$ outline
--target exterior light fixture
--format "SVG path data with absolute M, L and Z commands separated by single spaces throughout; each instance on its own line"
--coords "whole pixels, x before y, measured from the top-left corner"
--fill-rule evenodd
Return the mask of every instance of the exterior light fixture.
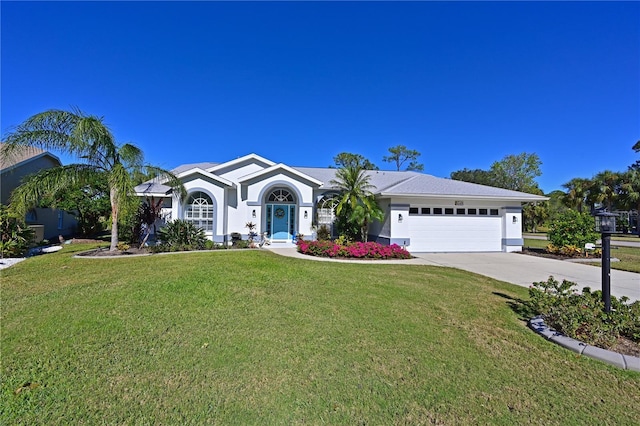
M 398 222 L 401 223 L 403 222 L 403 216 L 404 215 L 400 214 L 398 216 Z
M 252 218 L 256 218 L 256 211 L 257 210 L 253 209 L 252 214 Z
M 605 306 L 605 312 L 611 312 L 610 291 L 610 246 L 611 234 L 616 232 L 616 215 L 605 211 L 600 211 L 595 214 L 595 231 L 601 233 L 602 247 L 602 299 Z
M 308 212 L 306 209 L 304 212 L 304 218 L 307 219 L 308 217 Z
M 517 216 L 514 215 L 512 219 L 512 223 L 518 223 L 518 219 Z

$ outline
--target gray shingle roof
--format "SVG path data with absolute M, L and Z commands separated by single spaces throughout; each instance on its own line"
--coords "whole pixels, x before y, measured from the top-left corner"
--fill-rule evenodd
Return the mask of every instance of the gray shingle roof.
M 449 179 L 436 177 L 431 175 L 409 171 L 377 171 L 373 170 L 367 172 L 370 177 L 370 183 L 376 188 L 373 192 L 377 195 L 386 196 L 421 197 L 461 197 L 485 199 L 507 199 L 515 201 L 542 201 L 548 199 L 542 196 Z M 291 167 L 295 170 L 325 183 L 319 189 L 334 189 L 330 182 L 334 179 L 337 169 L 327 168 L 299 167 Z M 145 192 L 157 194 L 161 193 L 165 194 L 170 191 L 170 187 L 155 182 L 147 182 L 136 187 L 136 192 L 141 193 Z M 172 172 L 177 174 L 196 167 L 206 170 L 218 164 L 216 163 L 204 162 L 177 166 Z
M 431 175 L 414 172 L 402 171 L 368 171 L 370 182 L 376 189 L 372 192 L 379 195 L 388 196 L 439 196 L 443 197 L 450 196 L 485 198 L 496 198 L 529 201 L 542 201 L 548 199 L 542 196 L 471 183 L 436 177 Z M 337 169 L 321 168 L 294 167 L 299 171 L 324 182 L 322 189 L 331 189 L 332 187 L 329 183 L 335 176 Z
M 220 163 L 208 162 L 199 162 L 201 163 L 197 163 L 187 164 L 181 165 L 172 170 L 171 169 L 172 173 L 177 174 L 195 168 L 199 168 L 205 170 L 206 170 L 219 164 Z

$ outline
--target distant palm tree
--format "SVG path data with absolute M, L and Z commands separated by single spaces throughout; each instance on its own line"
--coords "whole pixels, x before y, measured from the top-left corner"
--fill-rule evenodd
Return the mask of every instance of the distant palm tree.
M 567 206 L 580 212 L 582 212 L 592 184 L 589 179 L 579 178 L 575 178 L 562 185 L 567 191 L 563 201 Z
M 373 220 L 382 220 L 384 217 L 384 212 L 379 207 L 371 190 L 375 187 L 369 183 L 370 177 L 362 167 L 352 165 L 337 170 L 335 179 L 329 182 L 340 191 L 336 212 L 338 216 L 344 215 L 350 223 L 354 224 L 359 230 L 362 241 L 367 241 L 368 227 Z
M 607 170 L 594 175 L 588 199 L 592 204 L 597 203 L 603 205 L 609 212 L 614 207 L 619 197 L 621 188 L 621 174 Z
M 35 115 L 18 126 L 6 137 L 2 150 L 2 155 L 10 157 L 26 146 L 35 146 L 43 149 L 60 151 L 76 156 L 82 162 L 45 170 L 30 177 L 11 194 L 11 208 L 23 214 L 37 204 L 44 195 L 54 195 L 69 186 L 89 184 L 99 175 L 105 176 L 108 183 L 111 208 L 111 239 L 110 250 L 116 250 L 118 242 L 118 222 L 122 211 L 127 209 L 135 198 L 133 189 L 136 183 L 133 176 L 138 173 L 154 173 L 159 177 L 167 179 L 169 185 L 177 189 L 180 194 L 184 193 L 184 187 L 173 174 L 161 168 L 143 164 L 143 154 L 140 149 L 129 143 L 118 145 L 113 135 L 101 118 L 84 114 L 80 111 L 49 110 Z
M 640 231 L 640 170 L 632 168 L 623 174 L 623 183 L 621 186 L 621 197 L 630 209 L 636 209 L 638 213 L 637 216 L 637 230 Z

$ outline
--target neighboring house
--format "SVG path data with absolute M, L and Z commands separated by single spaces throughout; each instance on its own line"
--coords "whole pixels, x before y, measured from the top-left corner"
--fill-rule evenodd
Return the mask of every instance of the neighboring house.
M 150 181 L 136 187 L 137 196 L 163 198 L 166 219 L 184 219 L 204 229 L 208 237 L 217 242 L 229 242 L 231 233 L 247 234 L 246 223 L 251 221 L 257 224 L 259 233 L 266 232 L 274 244 L 292 242 L 297 234 L 312 238 L 314 227 L 333 223 L 336 189 L 329 183 L 335 176 L 336 169 L 326 168 L 293 167 L 275 163 L 254 153 L 225 163 L 201 163 L 182 165 L 173 170 L 185 186 L 188 196 L 182 200 L 173 195 L 171 188 L 158 181 Z M 545 201 L 546 197 L 436 177 L 416 172 L 368 171 L 379 204 L 385 212 L 384 222 L 371 224 L 369 239 L 385 244 L 399 244 L 414 252 L 519 251 L 522 246 L 522 202 Z
M 19 185 L 26 176 L 36 173 L 44 169 L 58 167 L 62 164 L 57 157 L 50 153 L 34 147 L 26 147 L 8 157 L 0 155 L 0 202 L 5 205 L 9 204 L 11 193 Z M 36 237 L 48 239 L 58 240 L 58 235 L 71 236 L 75 231 L 77 221 L 74 216 L 58 209 L 42 208 L 35 208 L 28 213 L 25 219 L 27 224 L 32 226 L 36 231 Z M 3 144 L 0 144 L 1 149 Z

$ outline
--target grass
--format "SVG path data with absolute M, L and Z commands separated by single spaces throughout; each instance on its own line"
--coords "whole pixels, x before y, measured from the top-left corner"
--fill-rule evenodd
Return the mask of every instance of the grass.
M 466 424 L 631 424 L 637 421 L 637 408 L 640 404 L 640 374 L 622 370 L 573 353 L 548 342 L 528 329 L 512 307 L 514 300 L 526 296 L 526 289 L 452 269 L 422 266 L 331 263 L 280 257 L 267 251 L 191 253 L 120 259 L 74 259 L 71 253 L 88 247 L 71 245 L 56 253 L 29 259 L 2 272 L 2 377 L 0 399 L 0 424 Z
M 611 241 L 611 257 L 614 257 L 620 260 L 620 262 L 611 262 L 611 268 L 626 271 L 640 273 L 640 248 L 619 246 L 616 246 L 615 241 Z M 545 248 L 549 243 L 549 241 L 525 238 L 524 243 L 524 247 L 537 248 Z M 594 266 L 600 267 L 600 263 L 593 263 Z

